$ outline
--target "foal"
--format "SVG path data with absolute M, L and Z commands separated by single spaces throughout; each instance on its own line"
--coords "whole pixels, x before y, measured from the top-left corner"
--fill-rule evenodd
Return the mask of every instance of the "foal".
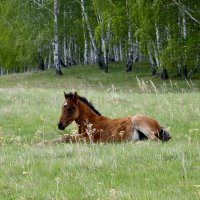
M 139 115 L 113 119 L 108 118 L 101 115 L 86 98 L 80 96 L 75 92 L 73 93 L 64 93 L 65 101 L 62 107 L 62 110 L 59 122 L 58 123 L 58 129 L 63 130 L 68 126 L 74 121 L 75 121 L 78 126 L 78 133 L 71 135 L 65 135 L 57 139 L 40 143 L 39 145 L 46 144 L 50 144 L 64 142 L 68 143 L 71 142 L 77 142 L 81 141 L 92 142 L 115 142 L 132 141 L 136 141 L 145 139 L 149 139 L 155 141 L 168 141 L 171 137 L 165 128 L 161 127 L 157 121 L 144 115 Z

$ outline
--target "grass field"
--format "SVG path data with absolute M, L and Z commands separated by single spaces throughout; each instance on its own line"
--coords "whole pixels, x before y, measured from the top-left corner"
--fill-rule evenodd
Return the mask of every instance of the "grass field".
M 200 80 L 186 81 L 175 79 L 164 82 L 150 76 L 146 70 L 148 66 L 138 63 L 130 74 L 124 73 L 121 65 L 111 66 L 112 71 L 108 74 L 101 73 L 96 66 L 78 67 L 64 70 L 64 76 L 56 77 L 54 71 L 38 72 L 30 72 L 23 74 L 16 74 L 0 77 L 0 199 L 4 200 L 17 199 L 23 200 L 30 199 L 36 200 L 51 199 L 59 200 L 64 199 L 103 199 L 164 200 L 189 200 L 200 199 L 200 84 Z M 104 144 L 62 144 L 39 148 L 34 145 L 43 140 L 53 139 L 64 133 L 58 130 L 56 125 L 60 114 L 64 91 L 76 90 L 81 95 L 92 101 L 96 109 L 104 115 L 113 118 L 132 115 L 140 113 L 148 115 L 156 119 L 164 126 L 170 129 L 173 139 L 166 143 L 145 141 L 136 143 Z M 63 132 L 69 134 L 75 132 L 77 126 L 73 124 Z

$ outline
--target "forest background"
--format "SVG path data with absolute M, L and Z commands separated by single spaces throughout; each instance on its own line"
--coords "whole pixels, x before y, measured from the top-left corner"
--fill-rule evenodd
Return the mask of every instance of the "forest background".
M 175 76 L 186 78 L 193 78 L 198 71 L 200 59 L 200 2 L 196 0 L 186 1 L 188 0 L 92 0 L 94 1 L 85 0 L 2 0 L 0 6 L 0 68 L 1 74 L 25 71 L 33 69 L 55 68 L 58 75 L 62 74 L 61 67 L 68 67 L 79 64 L 92 64 L 97 63 L 102 71 L 109 72 L 109 62 L 124 62 L 126 72 L 132 71 L 132 63 L 139 61 L 146 61 L 150 62 L 152 76 L 158 74 L 166 80 L 171 72 Z

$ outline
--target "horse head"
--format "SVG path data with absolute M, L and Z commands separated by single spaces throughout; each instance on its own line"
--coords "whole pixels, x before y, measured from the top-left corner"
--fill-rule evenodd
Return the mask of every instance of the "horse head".
M 77 92 L 71 93 L 66 94 L 64 91 L 64 96 L 65 100 L 62 106 L 62 109 L 60 118 L 58 124 L 57 124 L 59 129 L 62 130 L 63 130 L 68 126 L 75 120 L 77 119 L 79 115 L 78 102 L 78 96 Z

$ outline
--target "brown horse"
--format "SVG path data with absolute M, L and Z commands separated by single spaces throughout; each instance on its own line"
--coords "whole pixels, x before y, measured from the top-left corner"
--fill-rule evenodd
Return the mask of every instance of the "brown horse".
M 92 142 L 111 142 L 134 141 L 149 139 L 155 141 L 168 141 L 171 137 L 165 128 L 161 127 L 158 122 L 144 115 L 139 115 L 127 117 L 112 119 L 102 116 L 101 115 L 86 98 L 79 96 L 76 92 L 67 94 L 64 92 L 65 101 L 62 107 L 62 111 L 60 119 L 58 123 L 58 129 L 63 130 L 68 126 L 74 121 L 75 121 L 78 126 L 78 133 L 73 135 L 65 135 L 57 139 L 40 143 L 39 145 L 46 144 L 50 144 L 64 142 L 77 142 L 81 141 Z

